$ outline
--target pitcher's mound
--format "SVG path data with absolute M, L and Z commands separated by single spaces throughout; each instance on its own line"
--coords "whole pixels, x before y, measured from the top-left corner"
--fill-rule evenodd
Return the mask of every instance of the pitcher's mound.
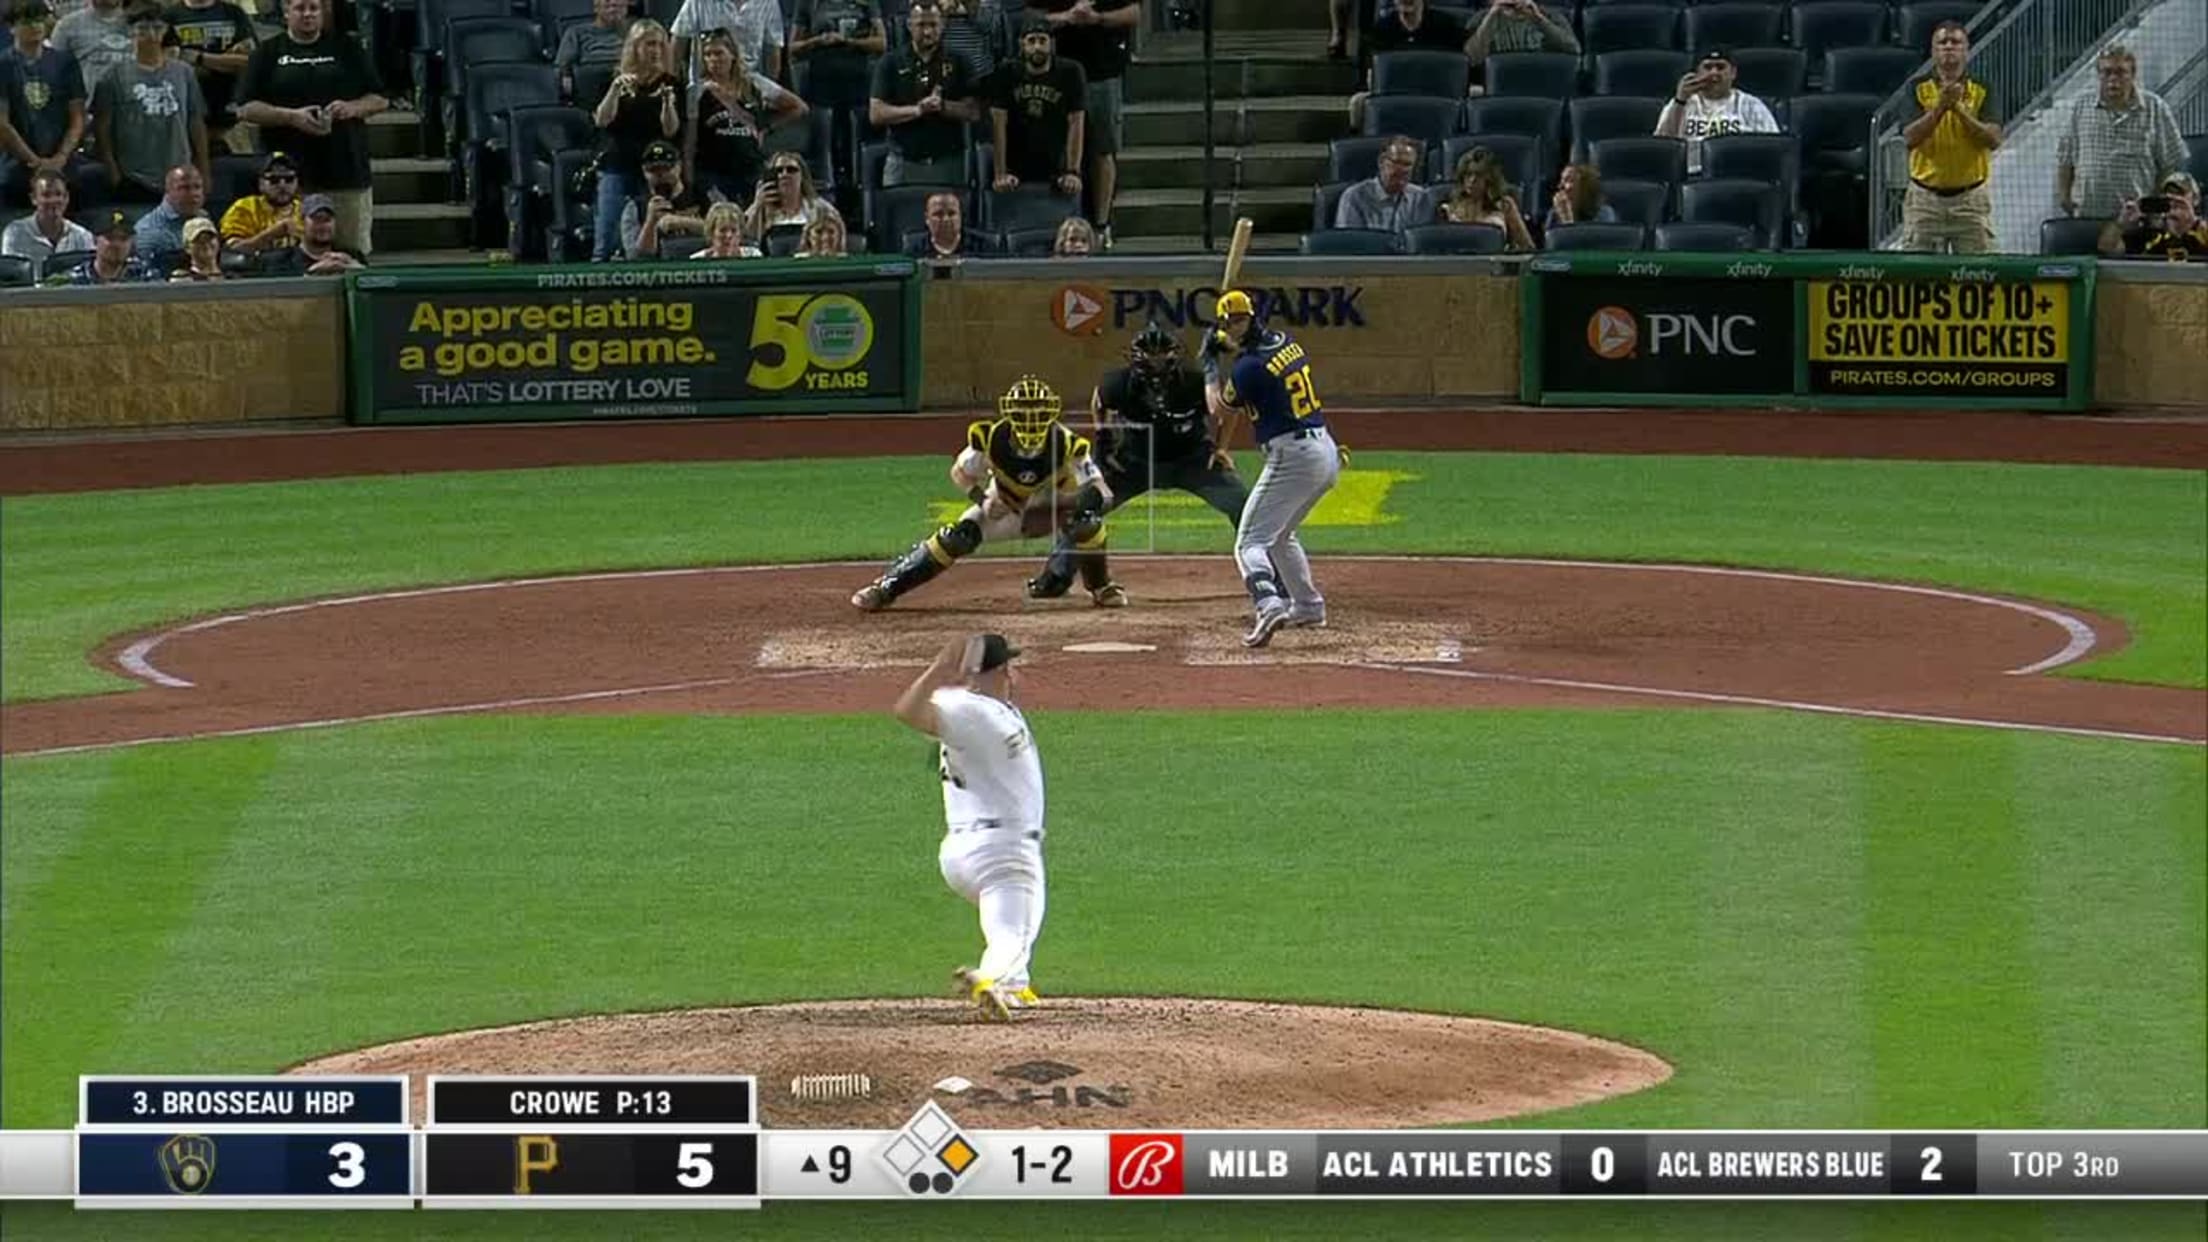
M 969 1125 L 987 1128 L 1397 1128 L 1492 1120 L 1570 1106 L 1644 1089 L 1670 1077 L 1671 1065 L 1637 1048 L 1568 1031 L 1464 1017 L 1376 1009 L 1173 998 L 1050 998 L 1009 1024 L 983 1024 L 970 1007 L 951 1000 L 862 1000 L 588 1017 L 430 1036 L 329 1056 L 295 1067 L 293 1073 L 415 1075 L 415 1116 L 426 1117 L 425 1074 L 755 1074 L 765 1125 L 801 1128 L 895 1128 L 932 1097 Z M 869 1097 L 828 1103 L 796 1101 L 790 1083 L 800 1075 L 869 1075 Z

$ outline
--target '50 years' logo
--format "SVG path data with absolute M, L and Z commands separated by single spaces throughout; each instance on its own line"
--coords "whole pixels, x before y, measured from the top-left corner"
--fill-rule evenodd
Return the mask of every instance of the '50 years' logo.
M 757 299 L 751 336 L 752 361 L 745 382 L 756 389 L 783 390 L 800 384 L 813 391 L 867 388 L 868 372 L 854 367 L 869 355 L 875 335 L 872 317 L 860 300 L 843 293 L 816 294 L 767 294 Z

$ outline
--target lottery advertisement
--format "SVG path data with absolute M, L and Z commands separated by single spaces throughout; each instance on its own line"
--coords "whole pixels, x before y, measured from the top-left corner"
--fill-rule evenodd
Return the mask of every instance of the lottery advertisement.
M 364 272 L 349 276 L 353 421 L 361 423 L 501 421 L 558 418 L 645 418 L 803 412 L 911 411 L 918 405 L 918 287 L 913 263 L 899 260 L 746 261 L 740 264 L 603 265 L 518 272 Z

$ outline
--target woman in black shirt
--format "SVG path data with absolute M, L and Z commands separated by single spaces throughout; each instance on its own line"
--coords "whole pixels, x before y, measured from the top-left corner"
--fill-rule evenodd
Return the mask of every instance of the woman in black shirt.
M 809 106 L 773 82 L 746 69 L 727 31 L 712 31 L 703 38 L 701 75 L 696 87 L 694 118 L 685 148 L 688 184 L 701 194 L 745 207 L 751 202 L 765 166 L 764 138 L 771 129 L 805 116 Z
M 641 164 L 643 152 L 652 142 L 679 138 L 682 127 L 684 89 L 670 71 L 670 42 L 666 29 L 657 22 L 647 19 L 632 23 L 625 40 L 618 73 L 597 106 L 594 118 L 604 134 L 595 201 L 593 261 L 607 261 L 620 250 L 620 220 L 627 203 L 640 197 L 644 187 Z

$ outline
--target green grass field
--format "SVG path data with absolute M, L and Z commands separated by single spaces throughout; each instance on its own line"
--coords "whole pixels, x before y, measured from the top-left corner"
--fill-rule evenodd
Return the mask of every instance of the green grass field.
M 1256 713 L 1037 714 L 1053 807 L 1052 912 L 1037 976 L 1046 992 L 1195 994 L 1363 1003 L 1488 1015 L 1583 1029 L 1650 1048 L 1679 1069 L 1656 1090 L 1518 1123 L 1545 1127 L 2201 1127 L 2208 1124 L 2208 760 L 2200 749 L 1755 712 L 1377 711 L 1278 718 Z M 333 1049 L 432 1031 L 580 1012 L 820 997 L 927 994 L 975 938 L 971 913 L 935 875 L 940 813 L 914 737 L 882 714 L 841 718 L 461 717 L 0 763 L 0 1123 L 68 1126 L 79 1072 L 263 1072 Z M 117 688 L 82 653 L 109 633 L 219 607 L 361 588 L 575 569 L 885 555 L 919 534 L 937 462 L 885 460 L 511 472 L 10 499 L 0 505 L 0 625 L 10 701 Z M 2198 473 L 1982 465 L 1360 453 L 1358 468 L 1401 472 L 1378 525 L 1307 530 L 1313 552 L 1418 551 L 1709 561 L 1938 583 L 2057 601 L 2123 617 L 2135 643 L 2077 675 L 2208 686 L 2208 488 Z M 752 1218 L 406 1214 L 344 1218 L 344 1237 L 1152 1235 L 1314 1237 L 1376 1232 L 1463 1237 L 2200 1238 L 2201 1204 L 1588 1204 L 1084 1206 L 772 1206 Z M 44 1205 L 7 1210 L 6 1237 L 330 1237 L 331 1218 L 77 1214 Z M 1222 546 L 1222 528 L 1168 529 L 1166 548 Z M 841 518 L 789 533 L 797 505 Z M 1162 811 L 1136 791 L 1180 790 Z

